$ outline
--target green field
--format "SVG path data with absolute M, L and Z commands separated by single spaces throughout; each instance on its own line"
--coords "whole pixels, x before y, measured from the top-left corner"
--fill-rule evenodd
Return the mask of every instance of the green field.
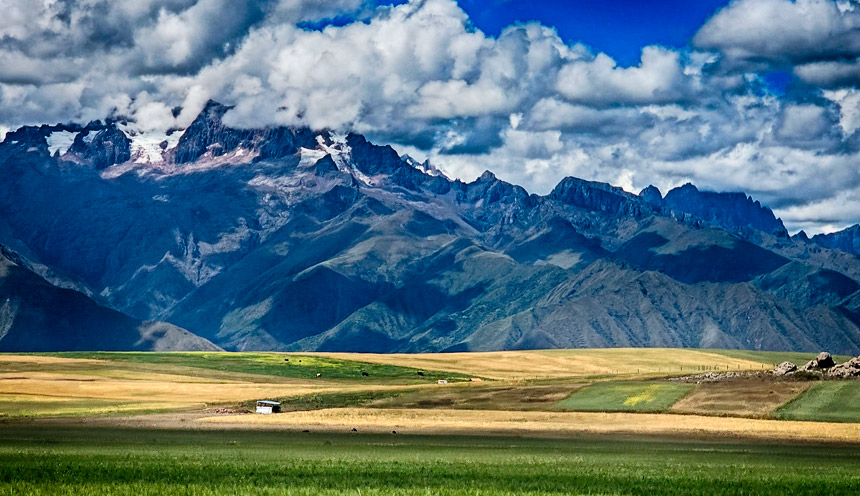
M 860 422 L 860 381 L 834 381 L 815 384 L 802 394 L 778 410 L 776 414 L 779 418 L 795 420 L 806 420 L 840 422 Z
M 558 409 L 578 411 L 618 411 L 655 412 L 665 410 L 695 387 L 691 384 L 660 382 L 652 382 L 601 382 L 593 384 L 573 393 L 570 397 L 555 404 Z
M 720 370 L 755 370 L 786 355 L 740 351 L 734 358 L 711 352 L 629 349 L 404 356 L 259 353 L 84 353 L 0 355 L 0 465 L 0 495 L 393 495 L 725 494 L 856 494 L 860 487 L 860 431 L 854 422 L 860 422 L 860 381 L 782 381 L 765 374 L 723 382 L 694 384 L 664 379 L 681 371 Z M 285 414 L 249 415 L 255 399 L 280 398 Z M 784 422 L 772 418 L 840 421 L 832 424 Z M 800 363 L 807 354 L 791 356 Z
M 466 437 L 248 432 L 141 431 L 110 429 L 0 426 L 0 495 L 246 495 L 502 495 L 519 494 L 542 495 L 580 494 L 699 495 L 786 495 L 855 494 L 860 488 L 860 455 L 855 448 L 661 442 L 624 439 L 545 440 L 497 437 Z
M 702 350 L 722 355 L 733 358 L 759 361 L 774 365 L 787 361 L 794 363 L 800 366 L 815 358 L 818 353 L 800 352 L 770 351 L 734 350 L 711 349 L 707 350 Z M 833 355 L 834 360 L 839 363 L 849 360 L 852 356 L 838 355 Z
M 42 355 L 69 358 L 101 360 L 122 363 L 144 364 L 156 366 L 175 366 L 199 369 L 299 379 L 315 379 L 318 375 L 325 380 L 347 380 L 371 382 L 400 383 L 434 382 L 440 379 L 455 380 L 464 380 L 470 377 L 462 374 L 433 371 L 425 371 L 415 368 L 384 364 L 378 364 L 314 355 L 301 355 L 278 353 L 178 352 L 162 353 L 140 352 L 67 352 Z
M 251 410 L 254 401 L 262 398 L 282 400 L 284 412 L 344 407 L 518 411 L 652 412 L 826 421 L 860 422 L 858 387 L 844 382 L 825 382 L 804 392 L 813 383 L 774 379 L 766 374 L 728 382 L 696 384 L 665 380 L 667 376 L 723 370 L 759 371 L 787 358 L 801 364 L 815 354 L 719 350 L 625 349 L 590 349 L 408 355 L 207 352 L 189 353 L 92 352 L 78 353 L 0 354 L 0 418 L 109 415 L 172 411 L 200 412 L 208 408 L 225 408 L 239 412 Z M 451 384 L 436 384 L 446 378 Z

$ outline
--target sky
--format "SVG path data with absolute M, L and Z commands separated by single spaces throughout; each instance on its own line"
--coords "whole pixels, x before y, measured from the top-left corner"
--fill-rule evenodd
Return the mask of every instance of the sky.
M 546 194 L 566 175 L 608 182 L 635 193 L 651 183 L 664 192 L 689 181 L 708 191 L 744 191 L 773 208 L 791 231 L 830 232 L 860 222 L 860 3 L 856 0 L 582 0 L 578 1 L 470 0 L 253 0 L 0 0 L 0 130 L 38 123 L 80 122 L 120 115 L 136 119 L 141 128 L 155 130 L 187 126 L 210 97 L 235 108 L 225 117 L 232 126 L 297 125 L 358 132 L 420 160 L 427 158 L 450 176 L 472 181 L 486 169 L 535 193 Z

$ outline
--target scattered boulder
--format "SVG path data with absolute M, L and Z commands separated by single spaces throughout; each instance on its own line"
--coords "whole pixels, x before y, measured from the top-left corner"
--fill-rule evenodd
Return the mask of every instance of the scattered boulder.
M 835 364 L 831 354 L 827 352 L 821 352 L 817 357 L 798 369 L 801 372 L 817 372 L 832 368 Z
M 671 377 L 666 380 L 692 383 L 711 382 L 716 382 L 728 380 L 746 379 L 758 377 L 767 373 L 759 371 L 743 371 L 739 372 L 733 371 L 727 372 L 714 372 L 676 377 Z
M 778 365 L 771 373 L 776 376 L 784 376 L 792 373 L 797 371 L 798 367 L 793 363 L 786 361 Z
M 816 359 L 818 363 L 818 367 L 823 369 L 830 368 L 836 365 L 834 360 L 831 354 L 827 352 L 821 352 Z
M 860 377 L 860 357 L 856 357 L 848 361 L 830 368 L 827 373 L 828 376 L 836 378 L 855 378 Z

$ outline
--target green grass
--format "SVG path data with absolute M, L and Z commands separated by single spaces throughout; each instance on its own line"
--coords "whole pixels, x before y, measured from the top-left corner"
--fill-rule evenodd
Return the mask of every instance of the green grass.
M 860 422 L 860 381 L 828 381 L 816 384 L 793 400 L 776 411 L 777 418 L 796 420 L 847 422 Z
M 536 495 L 594 494 L 673 495 L 830 495 L 855 494 L 860 488 L 860 454 L 855 447 L 784 446 L 664 442 L 623 439 L 568 439 L 564 440 L 479 437 L 293 433 L 226 431 L 144 431 L 83 428 L 0 426 L 0 493 L 5 495 L 144 496 L 173 495 L 439 495 L 443 496 L 531 494 Z
M 136 408 L 136 404 L 132 402 L 120 402 L 112 400 L 103 400 L 87 398 L 59 401 L 48 399 L 8 400 L 0 396 L 0 418 L 9 417 L 65 416 L 78 415 L 90 415 L 94 413 L 103 414 L 122 412 L 138 413 L 138 412 L 151 410 L 154 408 Z
M 620 411 L 653 412 L 665 410 L 690 391 L 695 386 L 691 384 L 660 382 L 599 382 L 588 386 L 574 393 L 569 397 L 555 404 L 558 409 L 574 411 Z
M 358 391 L 327 393 L 315 393 L 275 399 L 281 403 L 282 412 L 316 410 L 330 408 L 342 408 L 363 406 L 371 402 L 386 399 L 394 398 L 403 394 L 412 392 L 414 390 L 366 390 Z M 254 406 L 255 401 L 249 401 L 242 405 L 250 409 Z
M 734 358 L 763 362 L 767 364 L 777 365 L 785 361 L 788 361 L 800 366 L 817 357 L 818 353 L 806 352 L 761 351 L 741 350 L 703 349 L 703 351 L 719 354 Z M 834 355 L 834 360 L 839 363 L 849 360 L 852 356 L 838 355 Z
M 435 382 L 440 379 L 457 380 L 465 380 L 469 377 L 462 374 L 433 371 L 424 371 L 414 368 L 370 363 L 317 356 L 274 353 L 227 353 L 223 352 L 203 353 L 186 353 L 178 352 L 164 353 L 142 352 L 67 352 L 46 354 L 52 356 L 104 360 L 129 363 L 178 366 L 238 373 L 301 379 L 315 379 L 319 373 L 324 380 L 340 380 L 361 381 L 377 383 L 424 383 Z

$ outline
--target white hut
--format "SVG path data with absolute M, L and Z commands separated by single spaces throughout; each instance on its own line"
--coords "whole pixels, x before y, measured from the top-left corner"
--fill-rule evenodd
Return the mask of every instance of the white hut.
M 275 401 L 267 400 L 261 400 L 256 402 L 256 413 L 261 414 L 269 414 L 276 413 L 280 411 L 280 403 Z

